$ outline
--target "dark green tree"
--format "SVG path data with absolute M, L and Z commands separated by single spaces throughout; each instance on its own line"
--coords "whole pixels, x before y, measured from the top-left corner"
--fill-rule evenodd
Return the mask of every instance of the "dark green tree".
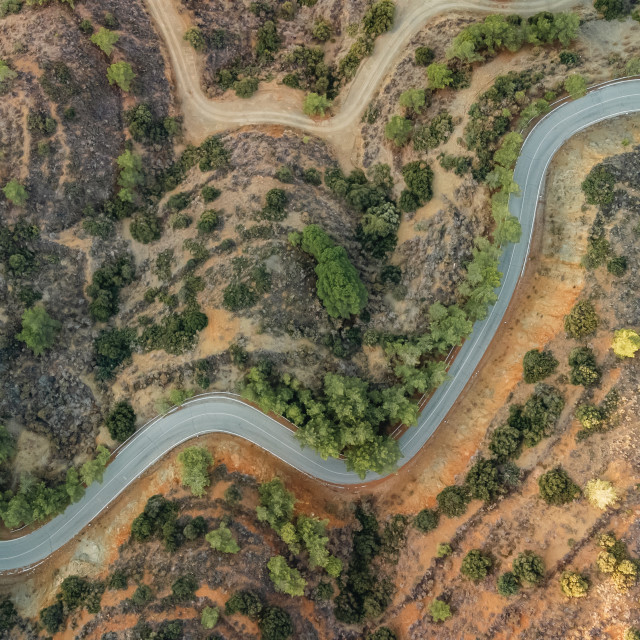
M 109 431 L 111 437 L 115 440 L 123 442 L 129 438 L 135 431 L 136 414 L 128 401 L 120 401 L 115 404 L 106 418 L 105 423 Z
M 554 373 L 559 363 L 554 357 L 551 351 L 545 350 L 541 351 L 534 349 L 528 351 L 525 355 L 523 361 L 524 381 L 527 383 L 536 383 Z

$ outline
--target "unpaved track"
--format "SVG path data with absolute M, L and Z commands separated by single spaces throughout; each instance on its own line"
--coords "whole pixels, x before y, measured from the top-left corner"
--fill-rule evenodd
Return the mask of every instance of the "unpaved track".
M 258 92 L 253 98 L 213 101 L 204 96 L 200 83 L 200 69 L 202 58 L 182 37 L 189 25 L 186 21 L 186 11 L 181 15 L 176 8 L 177 0 L 145 0 L 148 10 L 159 30 L 170 56 L 184 120 L 185 133 L 190 140 L 196 141 L 214 133 L 246 125 L 280 125 L 300 129 L 326 139 L 340 151 L 342 157 L 349 156 L 354 145 L 357 127 L 362 113 L 372 99 L 382 81 L 400 56 L 404 55 L 407 43 L 424 25 L 429 18 L 445 12 L 466 10 L 487 13 L 519 14 L 525 16 L 545 10 L 562 11 L 578 5 L 574 0 L 540 0 L 507 2 L 447 0 L 398 0 L 394 27 L 376 40 L 374 53 L 362 63 L 346 94 L 337 100 L 334 117 L 316 122 L 301 112 L 301 100 L 293 98 L 293 92 L 287 92 L 282 98 Z

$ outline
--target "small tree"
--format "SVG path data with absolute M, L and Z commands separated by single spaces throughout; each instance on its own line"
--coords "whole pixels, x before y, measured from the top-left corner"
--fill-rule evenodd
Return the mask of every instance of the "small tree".
M 113 51 L 114 45 L 119 41 L 119 34 L 103 27 L 99 31 L 91 36 L 91 42 L 97 46 L 109 57 Z
M 257 625 L 261 632 L 261 636 L 262 640 L 285 640 L 293 634 L 293 625 L 289 614 L 284 610 L 278 607 L 266 607 Z
M 200 587 L 194 576 L 190 575 L 179 577 L 172 585 L 172 594 L 175 600 L 184 602 L 185 601 L 193 600 L 195 597 L 195 592 Z
M 514 559 L 512 567 L 513 573 L 521 582 L 525 582 L 531 585 L 538 584 L 544 576 L 545 570 L 544 562 L 541 557 L 532 551 L 527 550 L 522 552 Z
M 221 523 L 218 529 L 210 531 L 205 537 L 206 541 L 210 544 L 212 549 L 223 553 L 232 554 L 238 553 L 240 551 L 240 547 L 237 543 L 230 529 L 223 523 Z
M 0 425 L 0 465 L 4 464 L 14 456 L 16 450 L 14 437 L 9 432 L 4 425 Z
M 235 91 L 237 96 L 241 98 L 249 98 L 258 90 L 259 86 L 259 82 L 257 78 L 251 76 L 247 76 L 238 81 L 234 83 L 233 87 Z
M 619 500 L 619 496 L 617 491 L 612 483 L 601 479 L 592 479 L 587 482 L 584 490 L 585 496 L 592 506 L 599 509 L 604 510 L 611 506 L 615 506 Z
M 117 85 L 122 91 L 129 92 L 131 89 L 131 83 L 136 76 L 130 64 L 124 61 L 120 61 L 111 65 L 107 71 L 107 77 L 110 85 Z
M 304 99 L 303 109 L 304 113 L 310 116 L 324 116 L 326 111 L 331 107 L 331 101 L 324 95 L 319 95 L 318 93 L 310 92 Z
M 27 191 L 24 186 L 20 184 L 17 180 L 13 179 L 7 183 L 3 189 L 3 192 L 6 198 L 13 204 L 17 206 L 23 206 L 27 201 L 29 196 Z
M 475 582 L 479 582 L 487 576 L 493 564 L 491 557 L 478 549 L 471 549 L 463 559 L 460 571 L 461 571 L 462 575 Z
M 179 454 L 178 459 L 181 465 L 181 479 L 183 485 L 189 487 L 195 496 L 200 497 L 204 495 L 206 487 L 210 484 L 208 469 L 213 463 L 213 457 L 206 448 L 193 446 L 186 449 Z
M 284 557 L 280 556 L 274 556 L 268 561 L 267 566 L 269 570 L 270 577 L 276 589 L 291 596 L 303 596 L 306 582 L 298 570 L 289 567 Z
M 385 137 L 395 143 L 395 145 L 400 147 L 405 145 L 408 141 L 411 135 L 412 129 L 412 122 L 403 117 L 398 115 L 393 115 L 385 127 Z
M 637 350 L 640 349 L 640 335 L 631 329 L 622 329 L 615 331 L 612 346 L 615 355 L 621 358 L 633 358 Z
M 587 82 L 585 78 L 580 74 L 575 73 L 568 76 L 564 83 L 564 88 L 574 100 L 575 99 L 580 98 L 586 94 Z
M 61 328 L 61 323 L 50 317 L 43 307 L 38 306 L 25 310 L 22 316 L 22 331 L 16 335 L 17 339 L 24 342 L 33 352 L 37 356 L 42 355 L 44 351 L 52 347 Z
M 580 494 L 580 489 L 562 468 L 558 467 L 543 474 L 538 480 L 540 490 L 540 494 L 547 504 L 552 505 L 561 505 L 574 501 Z
M 315 21 L 312 31 L 312 36 L 321 42 L 326 42 L 331 38 L 333 30 L 331 23 L 323 18 L 321 18 Z
M 101 445 L 96 448 L 96 454 L 94 458 L 85 462 L 80 469 L 80 475 L 83 482 L 88 488 L 93 482 L 102 482 L 104 473 L 107 465 L 110 459 L 110 451 L 105 447 Z
M 507 597 L 517 594 L 521 587 L 518 577 L 512 572 L 506 572 L 499 576 L 497 583 L 497 590 L 500 595 Z
M 415 51 L 415 63 L 420 66 L 426 67 L 433 62 L 435 56 L 435 52 L 430 47 L 424 46 L 419 46 Z
M 408 89 L 401 94 L 399 98 L 399 104 L 408 110 L 411 110 L 418 114 L 422 111 L 426 103 L 425 90 L 416 88 L 414 89 Z
M 390 628 L 386 627 L 387 626 L 378 628 L 375 632 L 373 632 L 367 635 L 367 640 L 398 640 L 396 635 Z
M 440 511 L 451 518 L 463 515 L 466 511 L 470 498 L 468 491 L 465 487 L 454 485 L 445 488 L 436 497 Z
M 434 62 L 428 66 L 426 70 L 427 74 L 428 84 L 431 89 L 442 89 L 450 86 L 453 82 L 453 75 L 447 64 Z
M 2 83 L 7 83 L 17 77 L 18 73 L 8 65 L 6 61 L 0 59 L 0 88 L 2 88 Z
M 560 583 L 562 592 L 567 596 L 573 598 L 578 598 L 586 596 L 589 588 L 589 584 L 585 576 L 575 572 L 565 571 L 561 577 Z
M 123 442 L 129 438 L 135 431 L 136 415 L 131 405 L 126 401 L 119 401 L 114 406 L 106 418 L 105 423 L 109 431 L 111 437 L 115 440 Z
M 443 601 L 439 599 L 435 599 L 431 604 L 429 610 L 432 618 L 434 622 L 443 622 L 452 616 L 451 610 L 449 605 Z
M 259 521 L 266 521 L 276 532 L 280 532 L 281 528 L 286 524 L 292 520 L 295 501 L 295 496 L 286 490 L 280 478 L 275 477 L 272 481 L 261 484 L 259 488 L 260 504 L 257 508 L 257 516 Z
M 395 9 L 395 4 L 390 0 L 379 0 L 368 9 L 363 18 L 363 27 L 366 34 L 374 38 L 389 30 L 393 25 Z
M 213 629 L 217 623 L 219 618 L 219 609 L 216 607 L 206 607 L 202 610 L 201 617 L 201 624 L 203 628 L 208 629 Z
M 559 363 L 554 357 L 551 351 L 533 349 L 527 352 L 524 357 L 523 361 L 524 381 L 527 383 L 536 383 L 554 373 Z

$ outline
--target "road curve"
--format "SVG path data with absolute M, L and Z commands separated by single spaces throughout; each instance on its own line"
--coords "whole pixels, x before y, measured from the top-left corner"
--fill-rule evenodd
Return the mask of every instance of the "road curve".
M 136 433 L 121 449 L 106 471 L 103 483 L 90 486 L 83 499 L 40 528 L 18 539 L 0 542 L 0 571 L 18 571 L 38 563 L 77 535 L 130 484 L 156 461 L 179 444 L 207 433 L 226 433 L 247 439 L 298 470 L 320 480 L 341 485 L 363 484 L 355 473 L 347 472 L 343 462 L 335 459 L 323 460 L 309 449 L 301 449 L 292 432 L 274 419 L 247 405 L 233 394 L 215 393 L 195 398 L 164 416 L 157 418 Z M 523 233 L 521 243 L 507 247 L 500 264 L 504 276 L 502 284 L 497 290 L 499 297 L 486 319 L 476 323 L 472 334 L 462 347 L 450 370 L 450 379 L 435 392 L 420 416 L 418 426 L 405 432 L 399 440 L 405 463 L 417 453 L 447 414 L 468 382 L 499 327 L 526 264 L 537 208 L 549 162 L 565 141 L 578 132 L 600 121 L 640 110 L 640 80 L 625 80 L 595 90 L 578 100 L 564 104 L 550 113 L 535 126 L 525 141 L 515 168 L 515 180 L 521 187 L 521 195 L 510 197 L 510 210 L 521 222 Z M 370 474 L 365 482 L 377 479 L 377 474 Z
M 544 10 L 558 11 L 567 10 L 581 2 L 574 0 L 514 0 L 508 3 L 489 0 L 398 0 L 393 28 L 376 40 L 374 53 L 362 62 L 354 79 L 347 88 L 347 94 L 336 101 L 337 115 L 321 121 L 315 121 L 301 112 L 300 94 L 293 100 L 276 101 L 273 95 L 256 94 L 252 99 L 237 98 L 227 101 L 212 101 L 205 96 L 200 86 L 200 69 L 202 58 L 182 37 L 188 25 L 176 8 L 175 0 L 145 0 L 147 8 L 169 52 L 186 131 L 195 138 L 238 126 L 271 124 L 295 127 L 331 140 L 336 144 L 343 143 L 344 136 L 351 137 L 363 111 L 374 95 L 377 88 L 409 41 L 431 16 L 458 10 L 527 15 L 531 15 Z

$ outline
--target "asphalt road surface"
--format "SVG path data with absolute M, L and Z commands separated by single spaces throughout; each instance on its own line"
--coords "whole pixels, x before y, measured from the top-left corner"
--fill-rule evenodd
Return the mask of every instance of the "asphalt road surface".
M 163 455 L 181 443 L 207 433 L 227 433 L 247 439 L 298 470 L 320 480 L 341 485 L 363 484 L 362 480 L 354 473 L 347 472 L 343 462 L 335 459 L 323 460 L 309 449 L 302 449 L 289 429 L 230 394 L 208 394 L 194 399 L 143 427 L 124 445 L 107 469 L 103 482 L 90 486 L 83 499 L 40 528 L 18 539 L 0 542 L 0 571 L 20 570 L 43 561 L 48 555 L 76 536 L 130 484 Z M 418 452 L 445 417 L 468 382 L 500 326 L 519 279 L 525 268 L 539 199 L 542 193 L 546 171 L 553 156 L 564 142 L 578 132 L 600 121 L 640 110 L 640 80 L 626 80 L 592 91 L 583 98 L 560 106 L 540 121 L 526 139 L 515 168 L 515 179 L 521 188 L 521 194 L 510 198 L 510 210 L 521 222 L 523 233 L 520 243 L 508 247 L 501 260 L 503 283 L 498 290 L 499 298 L 486 319 L 476 323 L 472 334 L 462 347 L 449 372 L 450 378 L 434 394 L 421 414 L 417 426 L 405 432 L 399 440 L 405 463 Z M 364 482 L 378 479 L 377 474 L 370 474 Z

